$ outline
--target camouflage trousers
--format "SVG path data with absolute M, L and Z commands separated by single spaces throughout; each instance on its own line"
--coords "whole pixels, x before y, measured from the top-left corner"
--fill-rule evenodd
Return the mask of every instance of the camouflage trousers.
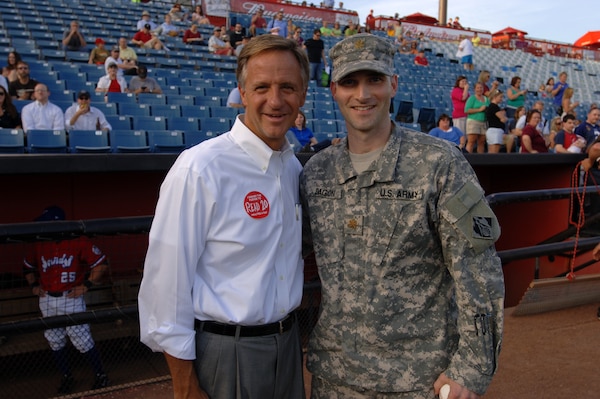
M 419 391 L 395 393 L 385 392 L 379 392 L 368 390 L 358 390 L 354 387 L 335 385 L 317 377 L 313 376 L 311 384 L 311 399 L 435 399 L 433 388 L 429 391 Z

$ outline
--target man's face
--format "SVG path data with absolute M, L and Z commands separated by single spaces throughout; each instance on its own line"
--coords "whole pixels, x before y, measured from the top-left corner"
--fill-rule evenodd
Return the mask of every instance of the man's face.
M 80 96 L 77 101 L 79 105 L 80 108 L 89 108 L 90 102 L 90 97 L 88 96 Z
M 573 132 L 575 121 L 571 119 L 567 120 L 568 121 L 563 122 L 563 129 L 568 132 Z
M 239 33 L 243 30 L 242 29 L 241 23 L 240 25 L 239 23 L 235 25 L 235 30 L 238 34 Z
M 28 65 L 23 64 L 19 64 L 17 67 L 17 74 L 19 78 L 27 78 L 29 75 L 29 69 Z
M 331 85 L 332 94 L 338 105 L 340 110 L 344 117 L 349 131 L 367 133 L 378 132 L 382 129 L 389 129 L 389 107 L 391 99 L 396 93 L 398 82 L 397 76 L 390 77 L 373 71 L 357 71 L 346 76 Z
M 448 119 L 441 119 L 438 127 L 443 130 L 446 131 L 449 129 L 450 125 L 450 120 Z
M 321 40 L 321 33 L 319 32 L 315 33 L 313 35 L 313 40 Z
M 117 68 L 116 66 L 112 66 L 108 68 L 108 74 L 113 80 L 116 77 L 117 73 Z
M 561 83 L 565 83 L 567 79 L 567 74 L 563 74 L 565 73 L 561 74 L 560 73 L 559 79 Z
M 119 46 L 122 48 L 126 48 L 127 46 L 127 39 L 123 38 L 120 38 L 119 41 Z
M 588 123 L 592 124 L 596 124 L 600 119 L 600 109 L 594 109 L 588 113 Z
M 288 51 L 265 51 L 250 58 L 248 62 L 244 87 L 240 87 L 242 102 L 245 108 L 244 124 L 273 150 L 280 150 L 284 143 L 287 130 L 293 125 L 300 108 L 305 103 L 306 91 L 302 79 L 300 66 L 293 54 Z
M 34 98 L 39 101 L 43 103 L 45 103 L 48 101 L 49 95 L 50 94 L 46 86 L 42 85 L 37 85 L 34 89 Z

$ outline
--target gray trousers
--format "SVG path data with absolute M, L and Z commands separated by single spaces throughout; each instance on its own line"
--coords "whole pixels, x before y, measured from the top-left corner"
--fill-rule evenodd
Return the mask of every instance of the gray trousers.
M 196 354 L 195 367 L 202 389 L 206 391 L 211 399 L 305 399 L 304 389 L 301 345 L 297 321 L 293 327 L 285 333 L 256 337 L 237 337 L 214 334 L 204 331 L 196 331 Z

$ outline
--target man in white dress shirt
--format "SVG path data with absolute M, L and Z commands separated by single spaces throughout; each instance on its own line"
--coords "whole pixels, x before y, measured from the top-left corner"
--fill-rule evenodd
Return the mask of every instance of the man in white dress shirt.
M 76 130 L 103 130 L 107 131 L 111 130 L 111 126 L 102 112 L 97 108 L 90 105 L 91 96 L 89 92 L 83 90 L 78 93 L 77 103 L 68 108 L 65 113 L 65 127 L 67 131 Z
M 64 115 L 60 107 L 49 102 L 50 92 L 46 85 L 39 83 L 34 87 L 33 97 L 34 101 L 23 108 L 21 114 L 23 130 L 26 132 L 30 130 L 65 130 Z
M 304 102 L 308 83 L 308 60 L 303 50 L 294 42 L 275 35 L 262 35 L 250 41 L 240 54 L 236 75 L 246 113 L 238 116 L 230 131 L 193 147 L 180 155 L 163 182 L 149 238 L 149 244 L 139 296 L 141 340 L 153 350 L 164 352 L 171 373 L 175 398 L 196 398 L 231 399 L 244 397 L 304 399 L 300 337 L 294 311 L 301 302 L 303 283 L 303 262 L 301 254 L 301 208 L 299 204 L 299 177 L 301 166 L 286 138 L 286 133 Z

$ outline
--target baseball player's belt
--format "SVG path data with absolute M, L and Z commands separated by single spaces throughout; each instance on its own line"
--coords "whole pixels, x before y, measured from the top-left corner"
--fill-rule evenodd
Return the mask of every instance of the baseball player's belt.
M 196 329 L 220 335 L 246 337 L 255 337 L 276 334 L 281 334 L 291 329 L 296 320 L 296 316 L 293 312 L 280 321 L 264 325 L 254 326 L 250 326 L 234 325 L 211 321 L 204 321 L 196 320 L 195 325 Z
M 71 292 L 69 291 L 50 291 L 46 292 L 46 294 L 52 297 L 61 297 L 66 293 Z

